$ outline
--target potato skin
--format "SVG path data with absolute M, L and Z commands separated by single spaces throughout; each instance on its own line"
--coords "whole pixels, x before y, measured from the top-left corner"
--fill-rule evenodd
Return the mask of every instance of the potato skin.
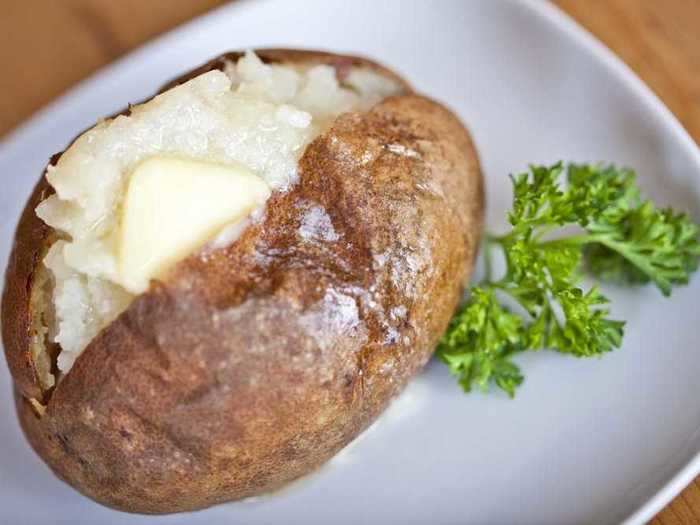
M 44 416 L 38 416 L 28 402 L 37 387 L 12 365 L 20 423 L 33 447 L 57 475 L 88 496 L 104 504 L 130 512 L 161 513 L 191 510 L 270 491 L 316 469 L 365 429 L 428 360 L 459 299 L 463 281 L 471 271 L 482 225 L 483 191 L 477 156 L 467 131 L 447 109 L 407 90 L 406 94 L 388 98 L 365 114 L 342 114 L 331 129 L 309 145 L 299 163 L 300 180 L 290 191 L 272 195 L 262 222 L 251 225 L 231 247 L 197 253 L 180 262 L 162 282 L 156 282 L 91 342 L 49 397 Z M 10 364 L 26 351 L 14 320 L 32 316 L 20 289 L 31 289 L 31 277 L 10 263 L 3 303 L 3 339 Z M 313 52 L 277 51 L 259 53 L 266 61 L 339 60 L 337 56 Z M 15 248 L 38 254 L 43 249 L 36 236 L 18 241 Z M 25 210 L 18 234 L 40 219 Z M 219 67 L 220 59 L 205 67 Z
M 37 205 L 54 192 L 43 175 L 25 206 L 16 231 L 13 247 L 9 257 L 2 300 L 2 339 L 8 366 L 14 381 L 15 388 L 19 389 L 26 397 L 41 400 L 43 395 L 38 371 L 31 354 L 32 329 L 31 294 L 36 276 L 36 270 L 41 264 L 52 235 L 51 228 L 38 218 L 34 211 Z

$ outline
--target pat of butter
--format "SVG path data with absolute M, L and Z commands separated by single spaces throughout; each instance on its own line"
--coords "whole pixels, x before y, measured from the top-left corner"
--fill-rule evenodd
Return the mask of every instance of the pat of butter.
M 137 294 L 146 291 L 151 278 L 159 276 L 175 263 L 201 247 L 224 227 L 243 219 L 254 209 L 264 204 L 270 194 L 270 188 L 262 178 L 243 167 L 164 157 L 153 157 L 139 164 L 131 175 L 123 205 L 119 244 L 118 270 L 121 283 L 128 291 Z

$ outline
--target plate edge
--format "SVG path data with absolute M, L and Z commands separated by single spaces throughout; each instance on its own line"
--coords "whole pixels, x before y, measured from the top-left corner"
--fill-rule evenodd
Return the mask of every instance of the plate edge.
M 536 16 L 544 18 L 570 36 L 582 47 L 599 59 L 603 65 L 624 82 L 626 86 L 632 91 L 653 111 L 659 113 L 670 128 L 674 135 L 689 153 L 700 173 L 700 148 L 678 119 L 656 94 L 625 62 L 601 41 L 557 6 L 550 1 L 524 0 L 523 4 Z M 654 494 L 630 513 L 621 521 L 621 525 L 638 525 L 645 524 L 682 492 L 700 473 L 700 448 L 689 461 L 659 487 Z

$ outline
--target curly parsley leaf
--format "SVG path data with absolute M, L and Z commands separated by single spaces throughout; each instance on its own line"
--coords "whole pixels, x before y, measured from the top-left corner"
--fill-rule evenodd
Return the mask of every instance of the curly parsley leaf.
M 493 383 L 512 397 L 524 378 L 512 358 L 521 352 L 546 348 L 579 357 L 599 355 L 621 346 L 624 322 L 608 318 L 607 298 L 595 287 L 585 291 L 580 285 L 583 268 L 600 279 L 630 284 L 654 283 L 664 295 L 670 295 L 673 286 L 686 284 L 700 259 L 699 228 L 684 214 L 655 207 L 651 201 L 642 199 L 632 170 L 608 166 L 572 164 L 566 167 L 559 163 L 552 166 L 532 166 L 529 172 L 512 177 L 514 194 L 512 210 L 507 214 L 512 229 L 505 235 L 487 238 L 487 251 L 496 246 L 502 249 L 506 266 L 505 274 L 498 280 L 488 280 L 471 288 L 468 300 L 455 315 L 437 348 L 437 353 L 467 392 L 475 386 L 485 391 Z M 556 234 L 571 226 L 579 230 L 577 234 L 561 237 Z M 507 307 L 501 301 L 508 296 L 521 313 Z
M 459 383 L 467 393 L 476 385 L 484 391 L 492 381 L 511 395 L 514 395 L 515 388 L 524 380 L 518 369 L 510 360 L 510 356 L 518 350 L 523 338 L 523 323 L 520 317 L 510 312 L 498 302 L 491 288 L 472 287 L 470 300 L 457 312 L 438 346 L 438 355 L 449 367 L 451 372 L 458 377 Z
M 584 250 L 588 268 L 597 276 L 625 283 L 638 283 L 653 282 L 666 297 L 671 294 L 672 286 L 686 284 L 690 276 L 697 269 L 700 252 L 700 244 L 698 240 L 698 227 L 684 213 L 676 213 L 670 209 L 659 210 L 649 201 L 645 201 L 621 216 L 617 221 L 593 223 L 588 229 L 593 235 L 592 242 Z

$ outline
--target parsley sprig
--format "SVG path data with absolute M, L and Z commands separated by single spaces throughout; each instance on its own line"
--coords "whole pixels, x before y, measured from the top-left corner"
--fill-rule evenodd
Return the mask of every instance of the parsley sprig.
M 475 386 L 485 390 L 493 383 L 512 397 L 524 377 L 512 358 L 521 352 L 546 348 L 578 357 L 599 355 L 620 347 L 625 322 L 608 318 L 607 299 L 595 286 L 585 291 L 581 285 L 584 270 L 601 280 L 629 284 L 654 283 L 665 297 L 670 295 L 673 286 L 686 284 L 700 259 L 699 227 L 685 214 L 656 208 L 651 201 L 642 199 L 632 170 L 608 166 L 558 163 L 552 166 L 532 166 L 529 172 L 512 177 L 514 194 L 512 210 L 508 215 L 511 231 L 499 236 L 487 236 L 484 245 L 487 278 L 470 289 L 468 299 L 455 314 L 437 349 L 437 355 L 445 362 L 467 393 Z M 505 263 L 505 272 L 498 280 L 492 277 L 492 252 L 501 249 Z M 562 232 L 574 227 L 576 234 L 562 236 Z

